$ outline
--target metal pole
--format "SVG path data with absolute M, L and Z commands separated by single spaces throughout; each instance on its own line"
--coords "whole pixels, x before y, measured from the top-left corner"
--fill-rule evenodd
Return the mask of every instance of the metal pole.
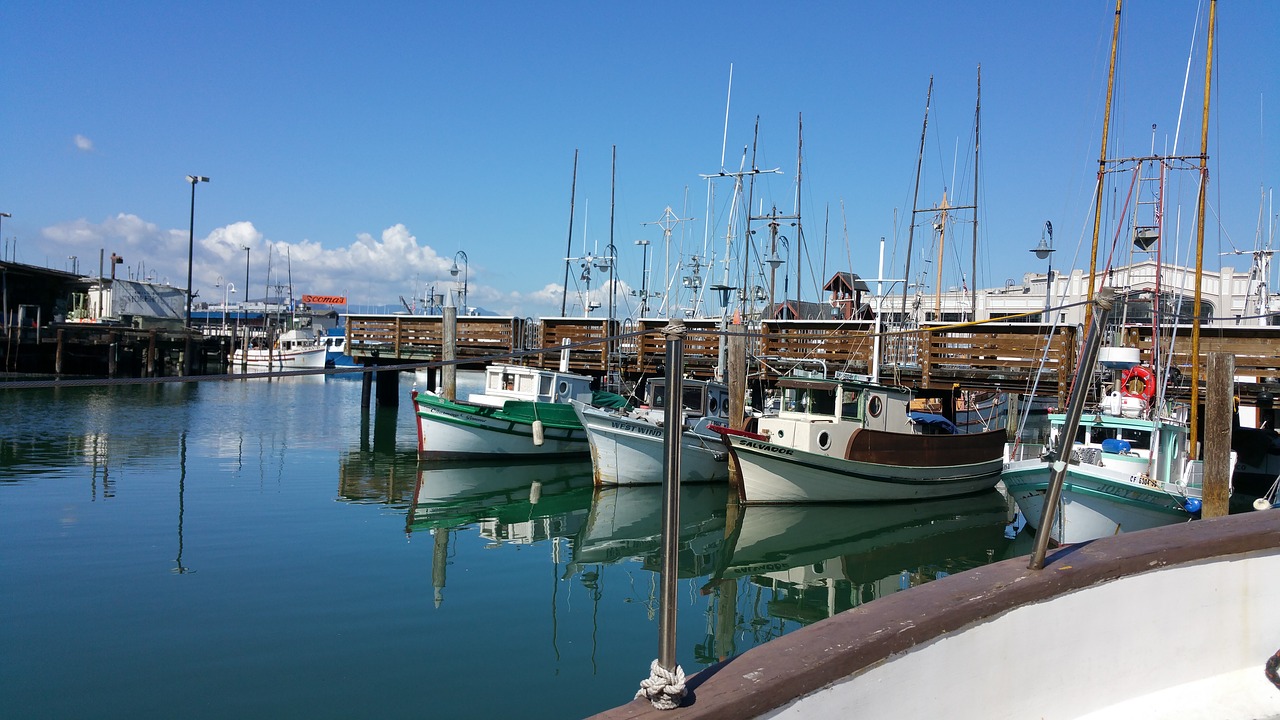
M 1046 490 L 1040 522 L 1037 528 L 1036 541 L 1029 568 L 1036 570 L 1042 569 L 1061 491 L 1067 473 L 1070 449 L 1080 422 L 1089 383 L 1097 357 L 1103 333 L 1114 301 L 1115 290 L 1104 286 L 1092 297 L 1092 320 L 1072 385 L 1062 432 L 1059 437 L 1059 445 L 1051 452 L 1052 470 L 1049 486 Z
M 660 610 L 659 664 L 669 671 L 676 670 L 676 611 L 680 519 L 680 498 L 681 430 L 683 426 L 682 380 L 683 372 L 683 346 L 686 327 L 679 319 L 671 321 L 661 332 L 666 336 L 666 373 L 667 399 L 664 411 L 664 490 L 662 514 L 662 543 Z

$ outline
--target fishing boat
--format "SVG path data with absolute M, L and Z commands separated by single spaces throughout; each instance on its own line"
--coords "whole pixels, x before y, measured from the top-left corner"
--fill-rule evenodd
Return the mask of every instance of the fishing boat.
M 1048 443 L 1021 447 L 1005 465 L 1002 481 L 1032 529 L 1038 531 L 1055 464 L 1061 458 L 1066 464 L 1065 475 L 1049 538 L 1066 545 L 1115 534 L 1187 521 L 1199 514 L 1204 462 L 1193 459 L 1186 407 L 1164 403 L 1153 406 L 1156 378 L 1151 369 L 1138 364 L 1119 372 L 1113 388 L 1099 403 L 1082 414 L 1074 435 L 1067 429 L 1069 413 L 1050 413 L 1048 419 L 1050 429 Z
M 755 432 L 718 428 L 741 475 L 740 497 L 746 503 L 779 503 L 912 500 L 960 495 L 992 489 L 999 481 L 1005 437 L 1004 429 L 957 435 L 954 423 L 926 402 L 912 406 L 917 394 L 910 389 L 877 383 L 864 376 L 838 372 L 835 378 L 787 377 L 778 380 L 781 402 L 777 415 L 759 418 Z
M 486 367 L 482 392 L 469 394 L 465 401 L 451 400 L 436 392 L 412 392 L 417 422 L 419 455 L 423 458 L 446 459 L 476 459 L 496 456 L 519 457 L 587 457 L 590 452 L 586 434 L 569 400 L 584 402 L 614 402 L 619 396 L 596 396 L 590 386 L 593 378 L 568 372 L 525 366 L 497 364 Z
M 271 345 L 263 347 L 238 348 L 231 354 L 231 365 L 233 370 L 244 368 L 249 371 L 268 371 L 317 369 L 324 368 L 326 361 L 326 348 L 321 337 L 304 328 L 293 328 L 279 335 Z
M 664 440 L 668 430 L 663 424 L 668 399 L 665 379 L 652 378 L 647 381 L 645 402 L 638 408 L 599 409 L 576 401 L 572 404 L 588 437 L 597 485 L 661 484 L 665 467 Z M 714 423 L 723 423 L 728 414 L 728 388 L 722 383 L 706 380 L 682 379 L 683 426 L 681 430 L 681 482 L 722 482 L 728 479 L 728 455 L 718 433 L 709 428 Z

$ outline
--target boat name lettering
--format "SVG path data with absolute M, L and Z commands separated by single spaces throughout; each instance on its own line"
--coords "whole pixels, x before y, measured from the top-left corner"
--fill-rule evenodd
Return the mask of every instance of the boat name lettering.
M 1160 484 L 1149 476 L 1146 472 L 1139 475 L 1130 475 L 1130 482 L 1141 485 L 1154 488 L 1159 488 Z
M 779 455 L 785 455 L 787 456 L 795 454 L 793 450 L 789 448 L 778 447 L 769 443 L 759 442 L 751 440 L 742 440 L 742 446 Z
M 662 429 L 633 423 L 618 421 L 611 421 L 611 426 L 615 429 L 620 429 L 629 431 L 654 437 L 663 437 Z

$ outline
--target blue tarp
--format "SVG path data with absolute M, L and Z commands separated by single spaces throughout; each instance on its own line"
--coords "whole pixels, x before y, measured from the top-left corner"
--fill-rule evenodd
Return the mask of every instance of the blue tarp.
M 936 414 L 913 411 L 909 413 L 910 419 L 914 422 L 938 426 L 942 429 L 951 434 L 956 434 L 960 431 L 952 422 L 942 415 Z

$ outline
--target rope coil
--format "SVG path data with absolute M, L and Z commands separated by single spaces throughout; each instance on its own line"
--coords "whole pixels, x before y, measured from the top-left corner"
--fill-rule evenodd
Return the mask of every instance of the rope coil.
M 686 694 L 685 674 L 681 667 L 677 665 L 673 671 L 669 671 L 660 664 L 656 658 L 651 662 L 650 677 L 642 681 L 640 689 L 634 698 L 647 698 L 656 709 L 663 710 L 673 709 L 679 706 Z

